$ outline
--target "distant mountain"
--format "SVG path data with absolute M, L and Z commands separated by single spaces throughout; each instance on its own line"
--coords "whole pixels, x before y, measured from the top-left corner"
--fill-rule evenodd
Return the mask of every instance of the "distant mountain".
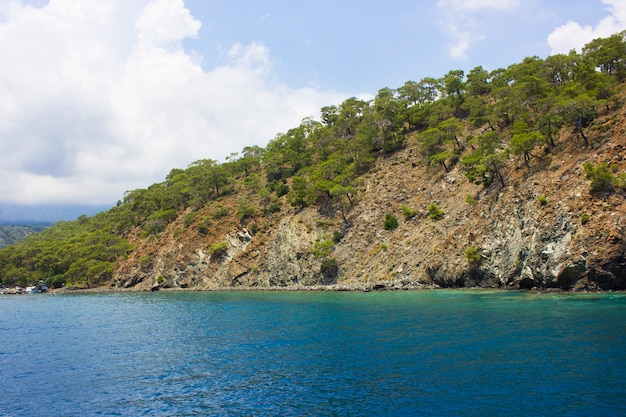
M 42 225 L 40 224 L 49 225 L 61 220 L 75 220 L 82 215 L 92 216 L 102 211 L 108 210 L 113 205 L 63 205 L 59 204 L 25 205 L 10 204 L 0 203 L 0 225 Z
M 30 234 L 38 232 L 44 229 L 50 225 L 50 223 L 39 223 L 41 224 L 21 225 L 0 225 L 0 248 L 8 246 L 18 242 Z

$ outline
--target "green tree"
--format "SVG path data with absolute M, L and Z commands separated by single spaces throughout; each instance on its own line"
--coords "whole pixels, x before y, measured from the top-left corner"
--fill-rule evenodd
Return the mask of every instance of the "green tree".
M 403 121 L 403 114 L 401 105 L 395 96 L 395 92 L 387 87 L 379 90 L 374 102 L 374 123 L 377 128 L 377 133 L 373 140 L 373 144 L 376 149 L 380 149 L 386 152 L 397 149 L 403 141 L 403 137 L 401 129 Z
M 514 154 L 524 156 L 524 162 L 527 167 L 529 166 L 530 156 L 537 157 L 531 153 L 535 148 L 538 145 L 544 142 L 544 137 L 540 132 L 532 130 L 526 122 L 521 121 L 517 123 L 516 122 L 510 144 L 511 149 Z
M 470 153 L 466 154 L 461 157 L 461 162 L 465 169 L 465 175 L 471 182 L 483 184 L 485 186 L 490 186 L 495 179 L 498 179 L 502 186 L 505 186 L 504 178 L 502 173 L 503 157 L 503 152 L 497 150 L 500 145 L 500 135 L 494 131 L 490 131 L 478 136 L 472 140 L 472 145 L 475 149 Z
M 292 206 L 297 207 L 301 209 L 308 206 L 315 201 L 315 196 L 312 190 L 306 177 L 300 175 L 292 177 L 292 185 L 291 190 L 288 194 L 288 200 Z
M 491 92 L 490 77 L 489 71 L 484 70 L 482 66 L 478 66 L 469 71 L 467 75 L 466 85 L 468 94 L 472 96 L 483 96 L 487 95 Z
M 461 70 L 450 70 L 442 79 L 443 91 L 447 100 L 449 100 L 451 105 L 455 110 L 455 114 L 459 114 L 460 110 L 465 98 L 466 85 L 464 81 L 464 72 Z
M 623 82 L 626 78 L 626 30 L 605 38 L 601 38 L 595 39 L 584 46 L 582 53 L 584 58 L 589 59 L 593 64 L 597 68 L 603 73 L 611 76 L 615 76 L 618 82 Z
M 601 103 L 587 93 L 579 88 L 572 86 L 561 98 L 557 105 L 560 111 L 560 115 L 566 122 L 574 127 L 583 140 L 585 148 L 589 146 L 589 140 L 584 130 L 593 122 L 597 114 L 597 106 Z
M 453 161 L 458 158 L 457 154 L 451 150 L 446 148 L 447 143 L 459 143 L 455 133 L 457 125 L 451 118 L 439 125 L 448 130 L 446 131 L 439 128 L 430 128 L 423 132 L 419 135 L 420 147 L 421 153 L 428 162 L 431 167 L 439 163 L 447 173 L 449 168 L 449 164 Z

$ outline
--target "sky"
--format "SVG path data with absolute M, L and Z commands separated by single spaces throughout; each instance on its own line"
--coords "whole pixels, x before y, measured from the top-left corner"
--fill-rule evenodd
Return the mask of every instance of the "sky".
M 626 0 L 314 0 L 0 0 L 0 203 L 29 204 L 75 204 L 114 205 L 126 192 L 163 181 L 172 168 L 184 168 L 201 158 L 220 161 L 250 145 L 264 146 L 276 135 L 298 125 L 304 117 L 318 118 L 320 107 L 339 103 L 350 97 L 373 98 L 381 87 L 398 88 L 409 80 L 418 81 L 425 77 L 439 77 L 456 68 L 466 72 L 479 65 L 488 70 L 506 67 L 529 56 L 544 57 L 580 48 L 590 40 L 626 30 Z

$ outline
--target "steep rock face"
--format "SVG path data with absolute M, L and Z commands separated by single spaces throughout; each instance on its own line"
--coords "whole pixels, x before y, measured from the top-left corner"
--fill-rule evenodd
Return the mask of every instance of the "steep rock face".
M 298 217 L 290 217 L 279 222 L 272 240 L 268 245 L 266 270 L 265 274 L 267 282 L 270 286 L 277 286 L 281 287 L 298 284 L 309 285 L 314 285 L 320 282 L 319 274 L 315 267 L 319 268 L 319 263 L 314 262 L 311 250 L 311 236 L 302 223 L 297 222 Z
M 391 155 L 379 157 L 376 168 L 362 177 L 355 202 L 347 211 L 347 224 L 338 212 L 310 207 L 300 211 L 283 204 L 283 211 L 277 215 L 253 218 L 245 225 L 235 222 L 216 225 L 213 234 L 205 236 L 175 220 L 162 235 L 150 239 L 134 238 L 135 251 L 116 270 L 110 287 L 143 290 L 162 288 L 218 289 L 225 288 L 316 288 L 353 289 L 459 287 L 483 287 L 519 289 L 608 290 L 626 288 L 626 207 L 624 190 L 592 195 L 583 168 L 584 162 L 612 162 L 620 172 L 626 172 L 626 139 L 622 133 L 624 126 L 617 125 L 612 136 L 589 135 L 593 149 L 583 149 L 574 132 L 564 132 L 556 149 L 546 149 L 526 167 L 519 157 L 511 157 L 504 170 L 505 187 L 495 183 L 487 188 L 467 182 L 458 163 L 448 171 L 422 166 L 415 138 L 409 140 L 405 148 Z M 312 251 L 316 241 L 331 239 L 334 234 L 338 236 L 329 255 L 315 257 Z M 399 218 L 399 228 L 385 231 L 383 224 L 387 212 Z M 445 213 L 440 220 L 430 219 L 427 207 L 433 202 Z M 218 241 L 226 242 L 226 252 L 211 255 L 211 245 Z M 475 248 L 481 259 L 470 263 L 465 255 L 466 248 Z M 331 273 L 323 272 L 322 263 L 335 260 L 337 269 Z M 416 210 L 413 217 L 403 218 L 402 205 Z M 600 119 L 596 123 L 600 125 L 608 121 Z

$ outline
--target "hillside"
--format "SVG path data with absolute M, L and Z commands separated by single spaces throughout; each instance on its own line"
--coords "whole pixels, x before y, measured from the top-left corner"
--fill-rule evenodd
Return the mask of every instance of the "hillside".
M 623 33 L 589 43 L 581 53 L 529 59 L 489 73 L 479 66 L 467 74 L 455 69 L 439 79 L 428 77 L 396 89 L 382 88 L 372 102 L 351 98 L 340 105 L 321 108 L 321 121 L 310 119 L 271 140 L 266 147 L 247 147 L 224 163 L 202 158 L 185 169 L 173 169 L 163 183 L 127 192 L 116 207 L 92 217 L 82 216 L 75 222 L 61 222 L 0 252 L 0 281 L 6 285 L 43 279 L 55 287 L 84 287 L 117 290 L 260 288 L 368 289 L 409 289 L 443 287 L 480 287 L 522 289 L 601 290 L 626 290 L 626 203 L 626 109 L 626 41 Z
M 358 199 L 350 210 L 345 224 L 339 211 L 321 212 L 318 207 L 292 208 L 271 218 L 253 217 L 244 226 L 235 221 L 225 222 L 208 238 L 183 225 L 181 215 L 157 238 L 147 241 L 135 235 L 132 240 L 136 250 L 115 271 L 111 287 L 140 289 L 171 288 L 214 289 L 236 287 L 270 288 L 275 287 L 306 287 L 332 284 L 337 289 L 467 287 L 520 288 L 557 288 L 569 290 L 625 289 L 626 283 L 625 235 L 626 205 L 623 190 L 593 195 L 582 164 L 610 161 L 618 164 L 621 173 L 626 170 L 625 110 L 621 105 L 619 111 L 605 113 L 588 129 L 593 151 L 586 150 L 572 129 L 563 129 L 556 138 L 556 150 L 541 149 L 541 160 L 537 159 L 527 168 L 519 157 L 511 156 L 504 169 L 505 187 L 495 184 L 488 188 L 468 182 L 459 163 L 448 171 L 419 164 L 417 134 L 408 139 L 405 148 L 388 156 L 381 156 L 372 170 L 359 179 Z M 315 257 L 315 242 L 332 241 L 333 232 L 343 233 L 344 237 L 333 246 L 330 256 L 337 261 L 337 274 L 320 272 L 325 257 Z M 389 231 L 383 227 L 387 212 L 399 218 L 399 228 Z M 439 221 L 429 218 L 428 205 L 435 202 L 445 214 Z M 211 256 L 209 247 L 217 242 L 227 242 L 225 253 Z M 464 251 L 471 247 L 478 249 L 480 261 L 470 263 Z M 400 209 L 404 205 L 417 211 L 415 216 L 405 220 Z M 234 208 L 237 200 L 235 196 L 222 199 L 221 205 Z M 254 235 L 250 225 L 268 223 Z
M 0 224 L 0 249 L 18 242 L 29 235 L 41 231 L 50 225 L 48 224 L 8 224 L 4 225 Z

